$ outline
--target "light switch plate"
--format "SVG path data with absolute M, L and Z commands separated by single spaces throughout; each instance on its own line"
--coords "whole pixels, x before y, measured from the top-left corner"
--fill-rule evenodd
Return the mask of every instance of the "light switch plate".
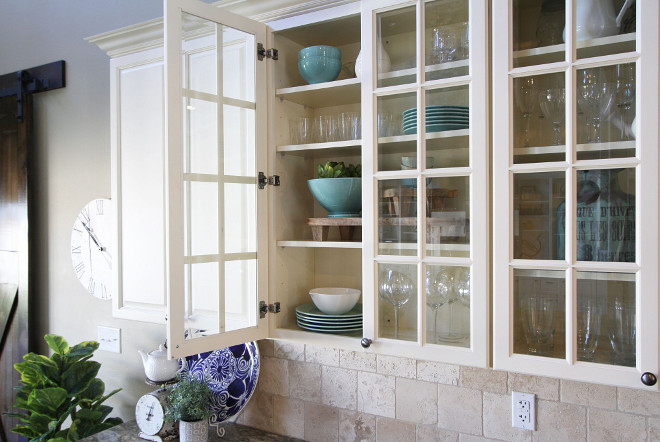
M 512 427 L 531 430 L 535 431 L 535 395 L 528 393 L 521 393 L 513 391 L 512 394 Z
M 101 326 L 98 326 L 98 334 L 99 350 L 117 353 L 121 353 L 121 332 L 119 328 L 113 328 Z

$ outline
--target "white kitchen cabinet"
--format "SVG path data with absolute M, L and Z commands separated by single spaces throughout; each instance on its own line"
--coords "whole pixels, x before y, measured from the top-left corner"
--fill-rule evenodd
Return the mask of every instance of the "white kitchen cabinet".
M 658 385 L 644 380 L 644 373 L 658 374 L 658 2 L 636 2 L 637 10 L 628 12 L 620 29 L 615 26 L 612 1 L 508 1 L 493 10 L 493 28 L 503 30 L 492 35 L 493 131 L 493 295 L 494 305 L 493 368 L 532 374 L 656 390 Z

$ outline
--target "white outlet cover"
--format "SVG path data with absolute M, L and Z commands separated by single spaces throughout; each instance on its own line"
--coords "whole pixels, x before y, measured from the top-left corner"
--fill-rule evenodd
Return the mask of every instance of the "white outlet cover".
M 97 326 L 98 334 L 99 350 L 117 353 L 121 353 L 121 330 L 118 328 L 113 328 L 101 326 Z
M 535 399 L 535 394 L 515 392 L 512 392 L 512 427 L 535 431 L 535 410 L 536 406 Z

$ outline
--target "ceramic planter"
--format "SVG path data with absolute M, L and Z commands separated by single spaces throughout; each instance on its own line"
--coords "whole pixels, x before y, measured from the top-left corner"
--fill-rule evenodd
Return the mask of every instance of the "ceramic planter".
M 188 422 L 181 420 L 179 423 L 179 438 L 180 442 L 206 442 L 208 439 L 208 419 L 198 421 Z

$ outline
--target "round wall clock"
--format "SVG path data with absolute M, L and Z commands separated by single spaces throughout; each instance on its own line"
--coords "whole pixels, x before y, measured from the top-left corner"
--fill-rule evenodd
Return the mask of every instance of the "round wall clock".
M 113 207 L 109 199 L 95 199 L 86 205 L 77 216 L 72 229 L 71 238 L 71 255 L 73 268 L 77 277 L 85 289 L 92 295 L 101 299 L 111 299 L 112 295 L 111 287 L 112 275 L 112 255 L 111 246 L 113 218 Z

